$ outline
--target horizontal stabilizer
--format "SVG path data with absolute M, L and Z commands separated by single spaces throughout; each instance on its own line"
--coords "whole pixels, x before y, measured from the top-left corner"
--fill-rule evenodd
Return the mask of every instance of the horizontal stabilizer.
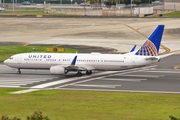
M 149 56 L 144 59 L 149 60 L 160 60 L 162 58 L 158 56 Z
M 159 56 L 162 58 L 164 58 L 174 54 L 175 53 L 169 53 L 171 54 L 165 54 Z

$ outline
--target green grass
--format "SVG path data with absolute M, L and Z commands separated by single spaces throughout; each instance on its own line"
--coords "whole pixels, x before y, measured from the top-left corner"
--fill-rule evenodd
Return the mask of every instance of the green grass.
M 47 47 L 49 46 L 0 46 L 0 61 L 3 61 L 7 59 L 11 56 L 15 54 L 23 53 L 36 52 L 46 52 L 47 54 L 46 48 L 54 48 L 51 46 Z M 75 49 L 65 48 L 65 51 L 63 52 L 67 53 L 76 53 L 78 50 Z M 36 48 L 36 51 L 33 51 L 33 48 Z M 62 52 L 58 52 L 61 53 L 62 53 Z
M 176 12 L 167 13 L 163 14 L 162 18 L 163 17 L 180 17 L 180 11 L 176 11 Z M 154 16 L 150 16 L 153 17 L 159 17 L 159 15 L 152 15 Z
M 2 88 L 0 88 L 0 95 L 6 95 L 11 93 L 12 92 L 24 90 L 26 89 L 15 89 L 17 88 L 12 89 Z
M 56 90 L 43 90 L 24 94 L 16 94 L 18 95 L 10 94 L 0 94 L 0 116 L 7 114 L 10 118 L 16 116 L 24 120 L 25 120 L 26 116 L 32 115 L 34 111 L 42 111 L 44 116 L 48 116 L 52 120 L 169 120 L 169 115 L 172 115 L 176 117 L 180 118 L 180 101 L 179 103 L 180 95 L 178 94 L 164 94 L 142 93 L 135 93 L 113 92 L 108 92 L 86 91 L 78 91 Z

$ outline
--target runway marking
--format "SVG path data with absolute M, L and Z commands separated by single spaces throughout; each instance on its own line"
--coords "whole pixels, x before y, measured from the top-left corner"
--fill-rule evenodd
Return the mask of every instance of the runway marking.
M 28 46 L 30 44 L 28 43 L 26 44 L 22 45 L 24 46 Z
M 11 84 L 14 85 L 26 85 L 30 83 L 25 83 L 19 82 L 21 83 L 12 82 Z M 0 85 L 4 85 L 8 84 L 8 85 L 11 83 L 0 83 Z
M 80 77 L 79 79 L 83 79 L 91 77 L 95 77 L 99 75 L 111 74 L 109 75 L 103 76 L 95 78 L 90 79 L 83 81 L 76 82 L 72 84 L 73 83 L 69 84 L 66 84 L 58 87 L 56 88 L 63 87 L 70 85 L 73 85 L 79 83 L 93 80 L 100 79 L 105 77 L 110 76 L 113 74 L 115 75 L 117 72 L 119 75 L 119 72 L 124 72 L 120 74 L 125 74 L 141 71 L 143 71 L 149 68 L 153 67 L 155 66 L 146 66 L 148 67 L 144 67 L 144 69 L 142 68 L 138 69 L 140 68 L 130 69 L 132 70 L 117 71 L 109 71 L 97 73 L 93 75 L 89 76 Z M 43 84 L 37 85 L 29 88 L 32 89 L 40 89 L 55 85 L 56 85 L 69 82 L 76 80 L 78 80 L 78 78 L 67 78 L 69 79 L 60 80 L 56 81 Z M 27 92 L 29 92 L 28 90 Z M 126 71 L 128 72 L 125 72 Z
M 99 77 L 95 78 L 93 78 L 86 80 L 73 83 L 69 84 L 67 84 L 54 88 L 56 89 L 64 87 L 71 85 L 72 85 L 76 84 L 90 81 L 99 79 L 103 78 L 104 80 L 104 78 L 109 76 L 113 76 L 117 74 L 115 73 L 115 74 L 112 75 L 112 74 Z M 140 68 L 135 68 L 130 70 L 126 70 L 122 73 L 123 72 L 119 73 L 118 74 L 123 74 L 121 75 L 125 74 L 137 72 L 147 70 L 149 68 L 153 67 L 152 66 L 148 66 L 143 68 L 147 68 L 146 69 Z M 126 72 L 125 73 L 125 71 L 126 71 Z
M 146 91 L 134 90 L 116 90 L 112 89 L 112 90 L 107 89 L 109 90 L 105 89 L 80 89 L 72 88 L 74 89 L 70 88 L 59 88 L 57 89 L 68 90 L 81 90 L 85 91 L 83 90 L 90 91 L 107 91 L 120 92 L 130 92 L 143 93 L 159 93 L 172 94 L 180 94 L 180 92 L 176 92 L 162 91 L 153 91 L 149 90 L 151 91 L 144 90 Z
M 160 46 L 164 49 L 167 50 L 162 54 L 165 54 L 170 53 L 170 49 L 165 46 L 161 44 Z
M 13 92 L 14 94 L 18 94 L 30 92 L 35 89 L 36 89 L 36 91 L 46 87 L 51 86 L 58 84 L 69 82 L 75 80 L 77 80 L 79 78 L 68 78 L 70 79 L 66 79 L 52 82 L 39 85 L 34 86 L 27 90 L 18 91 L 17 93 Z M 113 72 L 111 71 L 106 71 L 108 72 L 103 72 L 95 74 L 94 73 L 95 76 L 103 74 L 107 74 L 114 73 L 114 70 Z M 91 77 L 93 76 L 83 76 L 85 77 L 80 77 L 79 79 L 86 78 Z
M 60 84 L 72 81 L 79 79 L 76 77 L 72 77 L 74 78 L 69 78 L 62 80 L 52 82 L 39 85 L 32 87 L 30 88 L 44 88 L 50 86 L 57 85 L 55 84 Z M 112 72 L 113 71 L 109 71 L 105 72 L 94 74 L 96 77 L 96 75 L 107 74 L 114 73 L 114 71 Z M 92 77 L 93 76 L 85 76 L 83 77 L 78 78 L 81 79 Z
M 0 84 L 5 83 L 10 83 L 14 84 L 19 83 L 28 83 L 26 84 L 39 82 L 41 81 L 0 81 Z
M 130 77 L 149 77 L 152 78 L 150 77 L 155 78 L 164 77 L 166 75 L 121 75 L 119 76 L 123 76 L 127 77 L 125 76 Z
M 36 81 L 38 80 L 34 81 L 36 80 L 32 81 L 24 81 L 12 80 L 0 80 L 1 84 L 2 82 L 5 83 L 19 83 L 17 82 L 29 83 L 42 82 L 40 81 Z M 47 80 L 43 80 L 41 81 L 45 81 Z
M 9 85 L 0 85 L 1 88 L 17 88 L 21 86 L 15 86 L 11 85 L 13 86 Z
M 173 68 L 176 70 L 180 70 L 180 65 L 178 65 Z
M 12 92 L 10 93 L 12 94 L 20 94 L 29 92 L 38 91 L 40 89 L 29 89 L 27 90 L 20 91 Z
M 173 69 L 158 69 L 154 68 L 156 69 L 151 69 L 153 72 L 153 70 L 164 71 L 176 71 Z
M 37 82 L 42 81 L 46 81 L 49 80 L 45 78 L 43 79 L 37 79 L 39 80 L 35 79 L 22 79 L 21 77 L 21 80 L 19 79 L 6 78 L 2 78 L 2 80 L 0 77 L 0 82 L 3 81 L 21 81 L 25 82 L 32 81 L 32 82 L 36 81 L 34 82 L 38 81 Z M 56 78 L 52 78 L 50 79 L 54 79 Z
M 136 29 L 126 24 L 123 24 L 126 26 L 130 28 L 143 36 L 147 38 L 148 38 L 148 37 L 140 32 Z
M 155 72 L 158 73 L 156 72 L 163 73 L 180 73 L 180 71 L 143 71 L 146 72 Z
M 95 85 L 81 84 L 75 84 L 72 86 L 76 86 L 89 87 L 99 87 L 112 88 L 116 88 L 116 86 L 123 86 L 121 85 Z
M 128 81 L 136 82 L 140 82 L 144 80 L 148 80 L 146 79 L 126 79 L 112 78 L 104 78 L 100 80 L 102 80 L 115 81 L 125 81 L 130 82 Z
M 36 79 L 38 78 L 32 79 L 24 79 L 21 81 L 30 80 L 34 80 L 38 81 L 42 80 L 47 79 L 45 80 L 51 79 L 55 79 L 60 77 L 56 77 L 52 78 L 54 77 L 48 78 L 41 78 L 43 77 L 37 79 L 39 80 Z M 12 79 L 16 80 L 20 80 L 16 78 L 16 79 L 13 78 L 1 77 L 0 80 L 3 79 L 8 80 L 12 80 L 10 79 L 14 80 Z M 20 77 L 19 75 L 18 77 Z M 9 76 L 9 75 L 8 74 L 8 76 Z

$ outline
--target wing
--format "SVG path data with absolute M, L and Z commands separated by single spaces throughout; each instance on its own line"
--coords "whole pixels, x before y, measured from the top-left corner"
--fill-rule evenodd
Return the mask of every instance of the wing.
M 87 68 L 79 66 L 68 66 L 64 68 L 66 69 L 64 70 L 71 71 L 87 71 Z
M 64 66 L 65 70 L 70 71 L 83 71 L 92 70 L 95 69 L 91 66 L 85 66 L 87 65 L 80 66 L 74 65 L 76 64 L 77 56 L 78 55 L 76 55 L 73 60 L 71 64 L 71 65 L 65 67 Z
M 159 56 L 149 56 L 144 59 L 148 60 L 160 60 L 162 58 Z

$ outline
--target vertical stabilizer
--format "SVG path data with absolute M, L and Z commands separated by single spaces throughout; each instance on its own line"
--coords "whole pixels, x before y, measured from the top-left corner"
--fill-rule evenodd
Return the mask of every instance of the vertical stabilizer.
M 140 49 L 135 53 L 135 55 L 150 56 L 157 56 L 159 52 L 159 48 L 160 46 L 163 33 L 164 29 L 164 25 L 158 25 L 158 26 L 154 31 L 149 37 Z

